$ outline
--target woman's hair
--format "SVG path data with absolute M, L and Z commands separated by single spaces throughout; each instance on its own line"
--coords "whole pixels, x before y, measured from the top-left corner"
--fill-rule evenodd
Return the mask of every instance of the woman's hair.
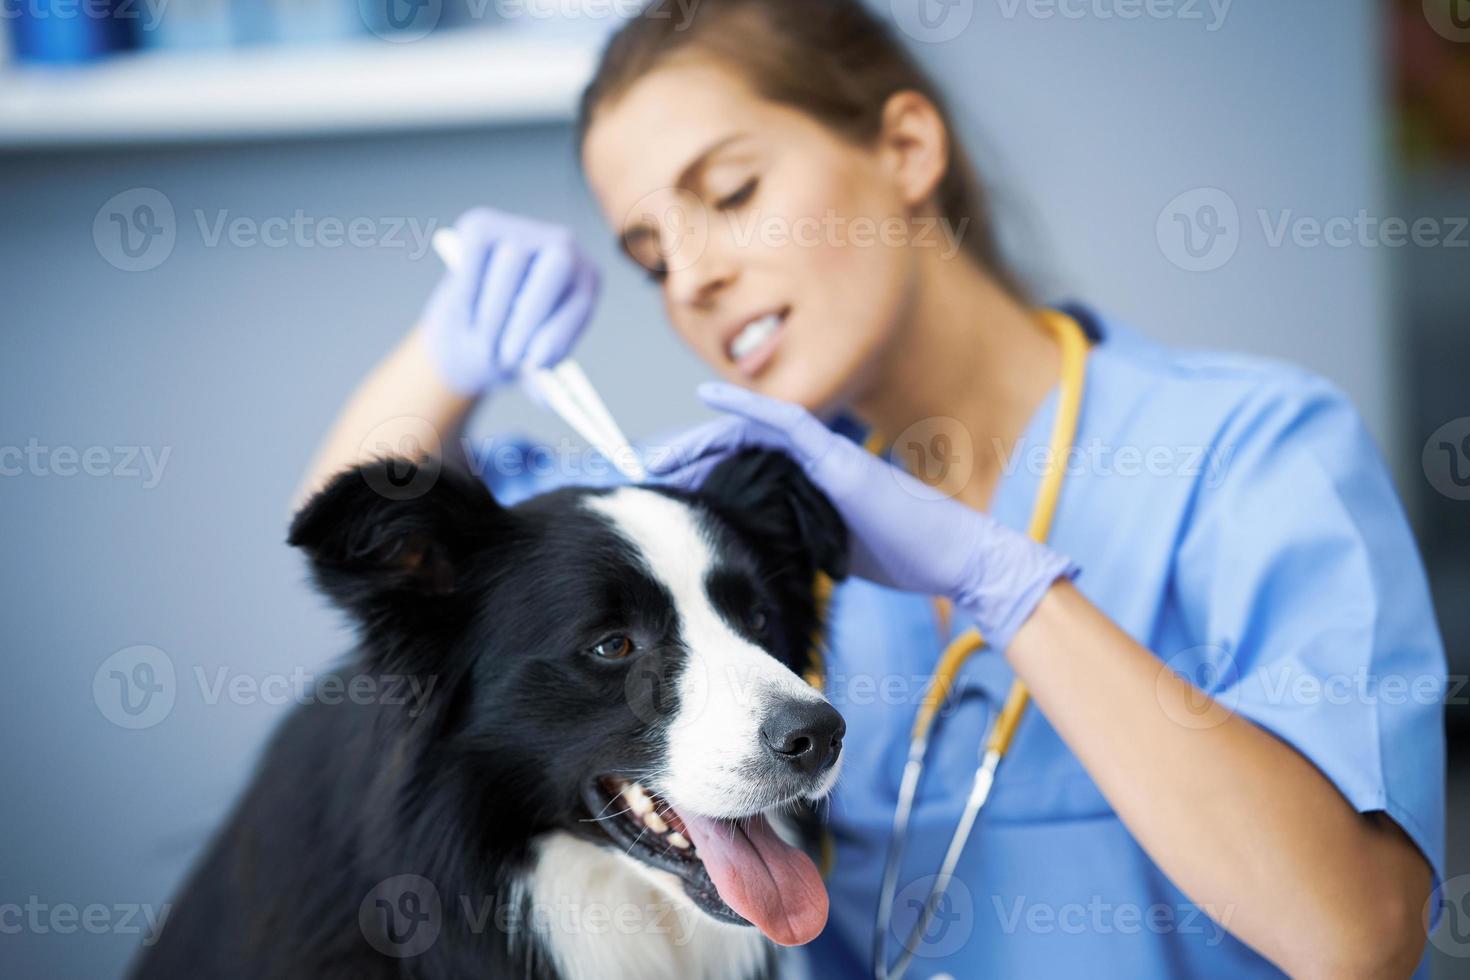
M 950 161 L 935 196 L 940 215 L 959 238 L 963 249 L 1014 297 L 1025 294 L 1000 254 L 984 191 L 956 134 L 952 116 L 935 84 L 860 0 L 693 0 L 693 4 L 671 0 L 651 0 L 639 15 L 629 20 L 609 41 L 594 76 L 582 95 L 577 128 L 578 148 L 582 146 L 599 107 L 625 94 L 637 81 L 677 53 L 692 52 L 716 58 L 741 73 L 763 98 L 801 110 L 857 145 L 871 145 L 880 134 L 887 100 L 898 91 L 918 91 L 935 105 L 948 132 Z

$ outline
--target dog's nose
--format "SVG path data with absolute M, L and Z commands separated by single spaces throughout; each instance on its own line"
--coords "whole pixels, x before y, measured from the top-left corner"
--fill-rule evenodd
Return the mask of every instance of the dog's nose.
M 770 752 L 785 763 L 808 775 L 815 775 L 829 769 L 839 757 L 846 722 L 833 707 L 824 701 L 793 700 L 784 702 L 769 713 L 761 727 L 761 735 Z

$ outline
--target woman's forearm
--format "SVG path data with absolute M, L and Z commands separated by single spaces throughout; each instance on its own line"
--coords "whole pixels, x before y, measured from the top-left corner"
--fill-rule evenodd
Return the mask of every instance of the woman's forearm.
M 1421 854 L 1397 826 L 1384 817 L 1359 815 L 1323 774 L 1290 746 L 1205 696 L 1132 639 L 1066 581 L 1053 587 L 1014 639 L 1006 654 L 1038 706 L 1081 762 L 1140 845 L 1179 888 L 1233 934 L 1294 976 L 1407 976 L 1417 963 L 1425 941 L 1421 915 L 1431 887 L 1431 873 Z
M 385 356 L 354 392 L 321 443 L 293 500 L 294 510 L 338 472 L 361 461 L 390 454 L 414 457 L 440 454 L 455 437 L 476 400 L 459 395 L 443 383 L 430 360 L 419 330 L 412 330 L 396 348 Z

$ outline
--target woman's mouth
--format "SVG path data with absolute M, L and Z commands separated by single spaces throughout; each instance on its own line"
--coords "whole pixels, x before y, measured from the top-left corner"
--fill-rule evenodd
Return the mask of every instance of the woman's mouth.
M 788 306 L 777 312 L 764 315 L 747 323 L 727 344 L 726 353 L 738 372 L 749 379 L 755 378 L 766 368 L 778 348 L 790 310 Z

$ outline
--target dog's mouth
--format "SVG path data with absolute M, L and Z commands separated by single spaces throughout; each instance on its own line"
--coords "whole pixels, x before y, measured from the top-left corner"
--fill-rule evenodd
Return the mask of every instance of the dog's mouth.
M 782 840 L 762 813 L 737 820 L 710 818 L 687 811 L 681 814 L 662 798 L 636 782 L 614 775 L 604 775 L 593 780 L 586 789 L 586 804 L 596 825 L 628 856 L 677 877 L 689 897 L 702 911 L 719 921 L 756 927 L 775 943 L 790 946 L 811 942 L 825 927 L 829 898 L 819 872 L 806 853 Z

